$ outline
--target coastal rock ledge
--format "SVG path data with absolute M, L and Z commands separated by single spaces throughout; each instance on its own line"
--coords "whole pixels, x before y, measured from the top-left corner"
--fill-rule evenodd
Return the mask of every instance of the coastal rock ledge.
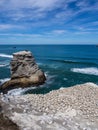
M 23 88 L 35 85 L 37 86 L 43 84 L 45 82 L 46 78 L 43 71 L 39 69 L 38 65 L 37 65 L 33 56 L 31 52 L 29 51 L 21 51 L 13 54 L 13 59 L 12 59 L 10 64 L 11 70 L 11 80 L 10 80 L 6 82 L 0 86 L 1 91 L 5 93 L 9 90 L 15 88 L 23 87 L 21 88 Z

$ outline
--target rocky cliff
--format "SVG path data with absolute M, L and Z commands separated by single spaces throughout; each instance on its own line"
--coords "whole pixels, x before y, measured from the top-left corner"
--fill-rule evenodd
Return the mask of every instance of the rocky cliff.
M 13 58 L 10 64 L 11 68 L 11 80 L 8 81 L 3 84 L 0 88 L 3 92 L 6 92 L 11 89 L 20 87 L 25 88 L 23 87 L 28 87 L 33 85 L 37 85 L 37 86 L 44 83 L 46 79 L 43 71 L 39 69 L 38 65 L 37 65 L 33 56 L 31 52 L 29 51 L 20 51 L 22 52 L 18 52 L 13 54 Z

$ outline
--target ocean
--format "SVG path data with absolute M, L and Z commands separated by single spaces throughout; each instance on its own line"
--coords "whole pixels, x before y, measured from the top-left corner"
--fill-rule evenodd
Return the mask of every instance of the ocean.
M 1 84 L 10 79 L 10 62 L 12 58 L 12 54 L 16 52 L 24 50 L 28 50 L 32 52 L 35 58 L 37 63 L 42 70 L 44 71 L 47 78 L 47 80 L 45 84 L 40 86 L 39 88 L 33 88 L 33 87 L 26 89 L 21 89 L 13 90 L 15 94 L 16 93 L 20 93 L 20 92 L 25 94 L 27 93 L 44 94 L 50 92 L 51 90 L 55 90 L 59 89 L 63 87 L 69 87 L 74 85 L 81 84 L 88 82 L 92 82 L 96 84 L 98 84 L 98 47 L 95 45 L 0 45 L 0 84 Z

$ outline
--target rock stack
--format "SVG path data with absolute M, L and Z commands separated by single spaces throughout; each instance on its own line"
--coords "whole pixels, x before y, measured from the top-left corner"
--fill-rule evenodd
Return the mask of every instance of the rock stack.
M 38 65 L 37 65 L 33 56 L 31 52 L 29 51 L 20 51 L 22 52 L 18 52 L 13 54 L 13 58 L 10 64 L 11 68 L 11 80 L 10 80 L 6 82 L 2 85 L 1 85 L 0 89 L 3 91 L 7 91 L 11 89 L 16 88 L 22 87 L 22 88 L 31 86 L 35 85 L 37 86 L 43 84 L 45 82 L 46 78 L 43 71 L 39 69 Z

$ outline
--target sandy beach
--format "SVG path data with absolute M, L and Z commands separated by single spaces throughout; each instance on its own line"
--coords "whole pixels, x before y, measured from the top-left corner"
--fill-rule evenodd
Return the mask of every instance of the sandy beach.
M 35 94 L 19 95 L 15 96 L 5 95 L 1 95 L 0 100 L 3 111 L 4 114 L 15 123 L 19 126 L 20 130 L 98 130 L 98 86 L 92 83 L 87 83 L 85 84 L 79 85 L 68 88 L 62 88 L 58 90 L 52 91 L 51 92 L 44 95 L 42 94 Z

